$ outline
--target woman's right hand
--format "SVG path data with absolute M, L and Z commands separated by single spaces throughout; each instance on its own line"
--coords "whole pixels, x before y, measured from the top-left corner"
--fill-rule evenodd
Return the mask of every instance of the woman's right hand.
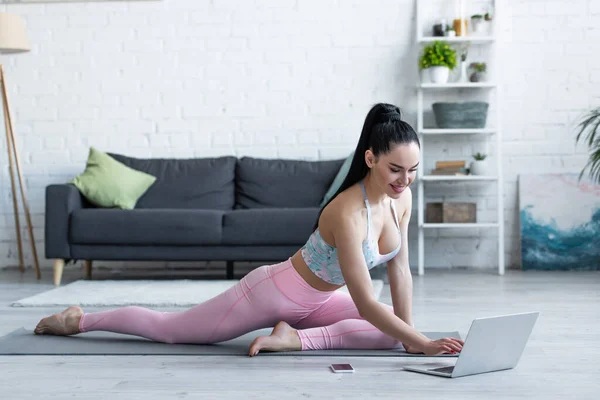
M 423 354 L 430 356 L 434 356 L 448 353 L 453 354 L 461 351 L 465 341 L 459 339 L 453 338 L 443 338 L 436 340 L 430 340 L 425 346 L 423 350 Z

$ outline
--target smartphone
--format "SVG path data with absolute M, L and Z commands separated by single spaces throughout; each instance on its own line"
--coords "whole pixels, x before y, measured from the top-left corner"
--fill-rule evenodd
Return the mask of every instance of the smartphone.
M 349 364 L 331 364 L 330 368 L 331 368 L 334 373 L 351 373 L 355 372 L 354 368 Z

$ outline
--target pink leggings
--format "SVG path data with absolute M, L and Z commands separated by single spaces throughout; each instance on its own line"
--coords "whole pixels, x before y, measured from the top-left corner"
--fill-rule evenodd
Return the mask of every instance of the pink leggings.
M 257 329 L 273 327 L 278 321 L 285 321 L 297 330 L 304 350 L 329 349 L 387 349 L 396 347 L 401 343 L 380 331 L 360 316 L 349 294 L 342 292 L 323 292 L 311 287 L 296 271 L 289 259 L 282 263 L 260 267 L 250 272 L 234 286 L 219 295 L 185 311 L 177 312 L 160 312 L 134 306 L 93 313 L 85 313 L 80 320 L 80 332 L 107 331 L 144 337 L 156 341 L 168 343 L 211 344 L 226 341 Z

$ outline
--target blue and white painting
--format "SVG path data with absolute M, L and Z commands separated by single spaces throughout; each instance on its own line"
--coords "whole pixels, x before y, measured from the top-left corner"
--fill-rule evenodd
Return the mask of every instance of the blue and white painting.
M 522 269 L 527 270 L 600 270 L 600 186 L 584 176 L 579 181 L 579 173 L 565 174 L 519 175 L 520 222 L 522 257 Z

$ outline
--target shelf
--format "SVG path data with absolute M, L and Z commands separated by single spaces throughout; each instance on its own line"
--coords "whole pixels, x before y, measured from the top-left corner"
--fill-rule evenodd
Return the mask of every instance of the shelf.
M 418 275 L 425 274 L 426 259 L 430 257 L 428 245 L 430 240 L 439 240 L 431 237 L 432 229 L 445 228 L 451 235 L 445 235 L 444 240 L 453 240 L 453 236 L 483 235 L 497 243 L 498 274 L 503 276 L 505 268 L 505 200 L 503 172 L 503 116 L 500 111 L 502 90 L 505 81 L 489 73 L 484 81 L 471 82 L 467 79 L 456 78 L 454 73 L 445 83 L 434 83 L 429 76 L 429 71 L 420 70 L 418 80 L 413 84 L 416 90 L 417 134 L 423 143 L 432 142 L 431 153 L 427 144 L 421 148 L 420 161 L 422 167 L 444 159 L 469 161 L 478 149 L 494 155 L 490 170 L 476 171 L 487 175 L 438 175 L 439 170 L 420 168 L 417 175 L 418 255 Z M 435 41 L 442 41 L 455 50 L 458 65 L 461 51 L 468 50 L 466 66 L 475 61 L 486 62 L 490 70 L 501 70 L 498 54 L 499 37 L 495 27 L 496 21 L 503 20 L 503 9 L 510 10 L 510 6 L 501 6 L 504 2 L 492 0 L 489 5 L 493 10 L 494 21 L 488 25 L 489 30 L 475 32 L 470 30 L 465 32 L 468 36 L 432 36 L 432 22 L 447 18 L 446 11 L 439 9 L 434 2 L 419 0 L 415 2 L 416 16 L 414 39 L 416 47 L 421 50 Z M 427 223 L 426 210 L 428 200 L 440 191 L 447 192 L 446 201 L 469 199 L 474 203 L 489 197 L 496 203 L 494 214 L 479 221 L 473 218 L 473 223 Z M 470 101 L 474 97 L 486 97 L 491 106 L 486 117 L 487 124 L 478 128 L 443 129 L 430 119 L 432 103 L 439 101 L 447 102 Z M 474 4 L 459 12 L 466 17 L 482 10 Z M 496 196 L 473 192 L 474 188 L 494 191 Z M 454 142 L 450 148 L 439 148 L 438 143 Z M 421 64 L 421 54 L 417 55 L 415 64 Z M 453 254 L 443 255 L 453 263 Z M 476 254 L 472 254 L 472 261 L 479 263 Z M 459 255 L 460 261 L 466 260 Z
M 429 135 L 463 135 L 461 134 L 469 135 L 473 134 L 490 135 L 496 133 L 496 129 L 421 129 L 418 133 Z
M 496 223 L 425 223 L 421 225 L 424 228 L 498 228 L 500 224 Z
M 494 36 L 472 36 L 450 37 L 438 37 L 426 36 L 424 37 L 420 37 L 418 40 L 419 43 L 428 43 L 433 42 L 437 40 L 441 40 L 450 43 L 459 43 L 470 42 L 473 44 L 483 44 L 492 43 L 496 40 Z
M 465 176 L 447 175 L 426 175 L 420 178 L 425 181 L 496 181 L 498 178 L 495 176 L 481 176 L 469 175 Z
M 421 83 L 420 86 L 421 88 L 426 89 L 431 88 L 429 89 L 437 88 L 441 89 L 446 88 L 493 88 L 497 85 L 493 82 L 475 82 L 477 83 L 470 82 L 450 82 L 442 84 L 434 83 Z

